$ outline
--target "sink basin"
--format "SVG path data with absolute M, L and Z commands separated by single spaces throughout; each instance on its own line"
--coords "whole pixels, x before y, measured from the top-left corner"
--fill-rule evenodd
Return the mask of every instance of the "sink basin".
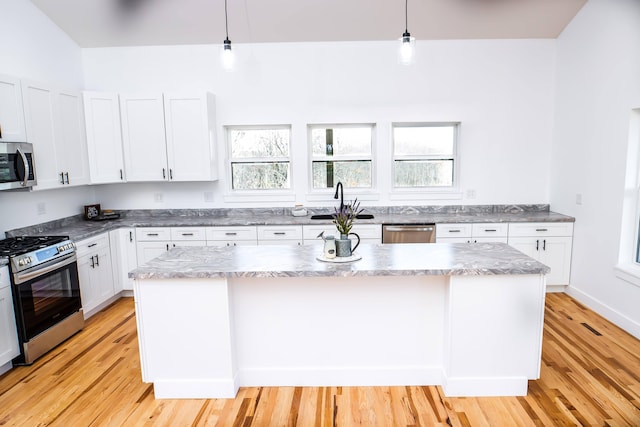
M 331 220 L 334 218 L 334 214 L 315 214 L 310 217 L 310 219 L 315 220 Z M 358 214 L 357 216 L 356 214 L 356 219 L 373 219 L 375 215 L 369 214 Z
M 315 214 L 310 217 L 310 219 L 315 220 L 330 220 L 334 218 L 333 214 Z

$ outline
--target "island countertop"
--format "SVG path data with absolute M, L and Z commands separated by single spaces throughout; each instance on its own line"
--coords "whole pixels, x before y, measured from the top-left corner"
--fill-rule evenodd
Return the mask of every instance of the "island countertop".
M 360 260 L 343 263 L 321 261 L 316 258 L 322 255 L 322 245 L 296 246 L 279 245 L 212 247 L 177 247 L 129 273 L 129 276 L 137 280 L 154 279 L 231 277 L 319 277 L 336 276 L 340 277 L 363 276 L 490 275 L 546 274 L 550 271 L 548 267 L 504 243 L 445 243 L 378 245 L 362 243 L 354 254 L 361 256 Z

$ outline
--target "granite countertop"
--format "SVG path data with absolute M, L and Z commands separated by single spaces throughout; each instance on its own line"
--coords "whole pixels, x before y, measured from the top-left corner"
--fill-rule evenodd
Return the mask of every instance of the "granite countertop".
M 33 235 L 65 235 L 76 241 L 92 237 L 122 227 L 173 227 L 196 226 L 245 226 L 268 225 L 317 225 L 330 224 L 332 220 L 312 220 L 311 215 L 317 213 L 332 213 L 327 209 L 309 209 L 309 215 L 304 217 L 293 217 L 288 208 L 262 208 L 264 209 L 161 210 L 122 211 L 120 219 L 99 221 L 87 221 L 78 216 L 8 231 L 6 236 Z M 377 207 L 365 208 L 365 213 L 373 213 L 374 219 L 357 219 L 358 224 L 409 224 L 531 222 L 573 222 L 575 218 L 550 211 L 548 205 L 533 205 L 515 206 L 497 205 L 490 206 L 401 207 Z
M 362 259 L 346 263 L 331 263 L 317 260 L 316 256 L 322 256 L 322 245 L 296 246 L 268 245 L 264 246 L 206 247 L 177 247 L 129 273 L 129 277 L 140 280 L 151 279 L 232 277 L 312 277 L 335 276 L 341 277 L 362 276 L 445 275 L 495 275 L 548 274 L 549 268 L 504 243 L 480 243 L 474 244 L 437 243 L 429 244 L 384 245 L 361 244 L 356 252 Z

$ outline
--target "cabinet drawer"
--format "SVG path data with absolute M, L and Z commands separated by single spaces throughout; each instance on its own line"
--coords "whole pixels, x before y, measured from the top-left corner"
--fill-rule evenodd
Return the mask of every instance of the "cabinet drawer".
M 258 241 L 271 240 L 302 240 L 302 226 L 257 226 Z
M 572 236 L 573 232 L 573 223 L 561 222 L 562 223 L 554 222 L 545 222 L 543 223 L 510 223 L 508 232 L 510 237 L 521 236 Z
M 190 241 L 194 240 L 201 241 L 206 241 L 206 236 L 205 227 L 171 227 L 171 241 Z
M 436 224 L 436 239 L 441 238 L 450 237 L 454 237 L 458 238 L 463 237 L 471 237 L 472 233 L 472 224 Z
M 108 233 L 104 233 L 104 234 L 91 238 L 75 242 L 77 256 L 82 256 L 88 253 L 97 251 L 97 250 L 109 247 L 109 238 Z
M 206 227 L 206 240 L 219 241 L 233 241 L 248 240 L 257 241 L 257 236 L 256 227 L 250 226 L 243 226 L 239 227 Z
M 166 227 L 162 227 L 156 228 L 144 227 L 146 228 L 136 228 L 136 241 L 171 241 L 171 232 L 170 228 Z
M 305 241 L 316 239 L 319 234 L 324 231 L 326 235 L 330 235 L 339 236 L 338 230 L 334 224 L 326 224 L 322 225 L 303 225 L 303 237 Z M 361 239 L 377 239 L 379 244 L 381 237 L 381 224 L 355 224 L 351 231 L 358 234 Z
M 479 223 L 477 224 L 472 224 L 472 237 L 506 237 L 508 234 L 508 223 Z

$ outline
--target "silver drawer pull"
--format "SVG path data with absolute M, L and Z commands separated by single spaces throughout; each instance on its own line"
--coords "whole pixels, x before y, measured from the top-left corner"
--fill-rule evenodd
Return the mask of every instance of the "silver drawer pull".
M 447 230 L 451 233 L 458 233 L 462 231 L 459 229 L 449 229 L 451 230 Z
M 235 232 L 226 232 L 225 235 L 230 236 L 235 236 L 238 234 Z
M 195 234 L 193 233 L 182 233 L 182 236 L 192 236 Z
M 540 228 L 542 229 L 536 229 L 537 232 L 545 232 L 549 230 L 545 228 Z
M 157 233 L 147 233 L 147 236 L 151 237 L 152 236 L 159 236 L 159 234 Z
M 488 232 L 495 232 L 498 230 L 494 229 L 486 229 L 483 231 Z
M 286 232 L 275 232 L 272 234 L 277 235 L 286 235 Z

